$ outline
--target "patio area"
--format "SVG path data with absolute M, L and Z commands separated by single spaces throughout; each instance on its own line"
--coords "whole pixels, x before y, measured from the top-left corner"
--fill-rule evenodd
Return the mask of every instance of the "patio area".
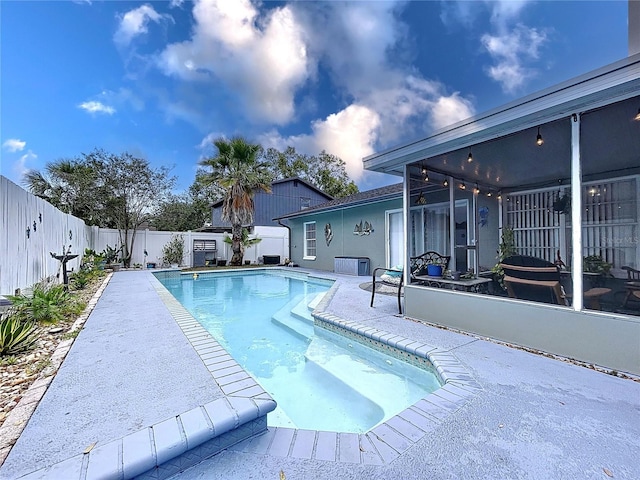
M 640 383 L 637 378 L 621 378 L 568 362 L 501 344 L 481 337 L 458 333 L 397 315 L 397 299 L 392 295 L 376 295 L 374 309 L 369 307 L 370 293 L 358 287 L 364 278 L 313 272 L 336 278 L 337 289 L 324 310 L 324 314 L 382 330 L 432 346 L 455 357 L 477 386 L 468 398 L 433 421 L 428 433 L 405 439 L 408 447 L 399 451 L 392 461 L 378 465 L 343 460 L 339 444 L 333 461 L 321 459 L 318 434 L 300 430 L 291 431 L 289 444 L 274 440 L 283 438 L 274 427 L 256 439 L 243 441 L 171 478 L 183 480 L 215 478 L 235 479 L 256 478 L 303 478 L 376 479 L 380 478 L 525 479 L 553 478 L 572 479 L 597 478 L 640 479 L 640 465 L 636 459 L 640 446 Z M 0 470 L 0 479 L 37 478 L 56 478 L 56 464 L 194 408 L 225 397 L 224 389 L 220 387 L 164 302 L 150 271 L 115 272 L 45 395 Z M 311 437 L 311 450 L 303 455 L 296 447 L 295 439 L 304 436 Z M 493 312 L 478 311 L 477 323 Z M 77 478 L 91 478 L 85 466 Z

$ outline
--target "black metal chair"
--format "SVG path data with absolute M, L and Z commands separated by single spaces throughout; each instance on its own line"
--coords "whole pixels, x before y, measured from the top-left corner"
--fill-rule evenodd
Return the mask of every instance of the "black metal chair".
M 442 266 L 443 270 L 447 269 L 450 260 L 450 256 L 442 255 L 434 251 L 428 251 L 418 256 L 410 258 L 411 274 L 412 280 L 415 275 L 421 275 L 426 272 L 428 265 L 438 265 Z M 372 293 L 370 307 L 373 307 L 374 300 L 376 289 L 376 273 L 379 271 L 384 271 L 400 273 L 400 279 L 398 284 L 382 281 L 383 283 L 397 287 L 397 297 L 399 314 L 402 314 L 401 295 L 404 282 L 404 269 L 401 270 L 392 268 L 378 267 L 373 270 L 372 277 Z

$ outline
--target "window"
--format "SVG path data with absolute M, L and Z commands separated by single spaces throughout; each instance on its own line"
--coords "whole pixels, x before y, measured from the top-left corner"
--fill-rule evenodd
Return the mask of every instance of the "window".
M 315 260 L 316 256 L 316 222 L 309 222 L 304 224 L 304 259 L 309 260 Z
M 307 197 L 300 197 L 300 210 L 304 210 L 310 208 L 311 204 L 311 199 Z

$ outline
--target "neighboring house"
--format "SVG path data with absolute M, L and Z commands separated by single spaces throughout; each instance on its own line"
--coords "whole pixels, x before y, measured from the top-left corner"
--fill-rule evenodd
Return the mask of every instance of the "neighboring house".
M 254 194 L 254 223 L 249 226 L 280 226 L 275 218 L 287 213 L 304 210 L 325 202 L 334 198 L 309 183 L 299 178 L 288 178 L 273 182 L 271 186 L 271 193 L 259 191 Z M 230 223 L 222 221 L 222 200 L 212 204 L 212 217 L 211 226 L 206 227 L 206 231 L 229 231 L 231 227 Z

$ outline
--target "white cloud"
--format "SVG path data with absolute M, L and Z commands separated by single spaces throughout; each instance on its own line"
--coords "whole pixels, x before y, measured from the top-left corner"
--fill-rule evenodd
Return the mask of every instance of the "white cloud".
M 158 58 L 160 68 L 167 74 L 190 80 L 220 81 L 238 96 L 246 115 L 253 120 L 282 124 L 289 122 L 295 115 L 295 93 L 307 80 L 315 68 L 308 57 L 302 29 L 289 6 L 273 8 L 260 17 L 257 8 L 248 0 L 227 1 L 223 0 L 196 1 L 192 12 L 196 23 L 192 40 L 169 45 Z
M 28 152 L 20 157 L 13 165 L 13 170 L 16 177 L 21 179 L 27 172 L 33 168 L 27 164 L 31 162 L 39 157 L 29 149 Z
M 18 139 L 8 139 L 2 144 L 3 148 L 9 152 L 13 153 L 18 151 L 22 151 L 25 147 L 26 146 L 26 142 Z
M 116 44 L 121 47 L 127 47 L 135 37 L 148 32 L 148 27 L 149 21 L 159 23 L 164 19 L 173 20 L 171 16 L 159 14 L 152 6 L 146 4 L 130 11 L 119 17 L 120 23 L 113 37 Z
M 527 26 L 520 20 L 526 7 L 531 4 L 532 0 L 486 0 L 482 2 L 442 2 L 441 19 L 445 25 L 452 26 L 460 24 L 470 31 L 484 9 L 490 10 L 490 19 L 491 31 L 483 33 L 480 37 L 482 46 L 492 58 L 493 63 L 485 68 L 487 75 L 500 84 L 505 93 L 514 93 L 523 86 L 533 77 L 538 74 L 538 70 L 534 67 L 535 63 L 540 57 L 540 50 L 547 40 L 547 31 Z
M 298 152 L 316 155 L 323 150 L 339 157 L 345 161 L 347 172 L 352 179 L 357 180 L 363 175 L 362 161 L 363 157 L 373 153 L 380 126 L 380 118 L 376 112 L 362 105 L 351 105 L 339 112 L 330 115 L 323 120 L 317 120 L 312 123 L 312 133 L 293 136 L 284 137 L 275 131 L 271 131 L 261 136 L 258 140 L 265 148 L 272 147 L 283 150 L 288 146 L 294 147 Z
M 258 140 L 262 145 L 282 150 L 291 145 L 301 152 L 314 155 L 324 150 L 344 159 L 349 176 L 357 182 L 364 174 L 362 159 L 376 151 L 380 144 L 387 145 L 407 137 L 407 131 L 412 138 L 416 134 L 439 129 L 470 117 L 475 113 L 470 101 L 464 98 L 457 92 L 447 96 L 440 93 L 441 85 L 421 79 L 410 78 L 405 87 L 376 92 L 367 98 L 367 104 L 352 104 L 342 110 L 323 119 L 312 122 L 311 133 L 285 137 L 273 130 L 263 135 Z
M 284 136 L 273 127 L 257 139 L 265 146 L 283 149 L 290 145 L 301 152 L 315 155 L 324 150 L 343 159 L 352 178 L 363 178 L 362 158 L 385 146 L 432 131 L 473 115 L 473 103 L 458 92 L 450 92 L 443 84 L 423 78 L 403 57 L 408 27 L 398 19 L 405 2 L 299 2 L 261 10 L 248 0 L 225 2 L 221 0 L 196 1 L 193 10 L 195 24 L 191 39 L 170 45 L 158 56 L 158 65 L 165 73 L 197 84 L 199 92 L 209 88 L 214 93 L 229 90 L 239 99 L 237 114 L 272 125 L 283 125 L 295 119 L 296 114 L 308 114 L 323 105 L 307 101 L 314 95 L 316 69 L 321 63 L 327 72 L 339 105 L 335 111 L 311 122 L 309 131 L 298 135 Z M 176 100 L 166 101 L 167 111 L 175 109 Z M 209 145 L 214 136 L 207 136 L 199 147 Z M 312 90 L 307 97 L 305 86 Z M 191 122 L 197 117 L 191 112 Z
M 87 101 L 78 105 L 78 107 L 92 114 L 101 113 L 111 115 L 116 112 L 115 108 L 104 104 L 98 101 Z
M 185 0 L 171 0 L 170 3 L 170 8 L 181 7 Z
M 530 79 L 537 74 L 536 70 L 525 66 L 525 61 L 533 61 L 538 59 L 541 46 L 547 41 L 546 33 L 520 24 L 510 31 L 501 35 L 492 35 L 486 34 L 482 36 L 482 43 L 488 52 L 494 60 L 494 65 L 487 68 L 487 72 L 490 77 L 500 83 L 504 91 L 508 93 L 514 93 Z

